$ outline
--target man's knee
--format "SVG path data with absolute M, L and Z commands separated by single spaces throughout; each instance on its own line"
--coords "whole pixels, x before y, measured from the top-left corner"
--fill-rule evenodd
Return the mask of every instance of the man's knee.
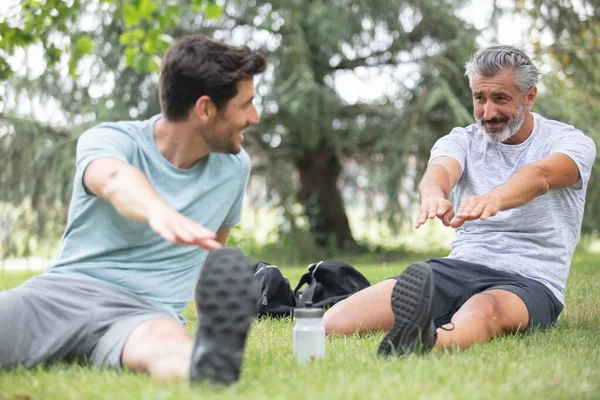
M 483 292 L 475 295 L 469 299 L 467 303 L 465 303 L 466 313 L 472 317 L 475 317 L 482 322 L 483 322 L 489 336 L 494 336 L 500 333 L 501 331 L 499 324 L 498 325 L 500 308 L 497 300 L 494 295 L 487 292 Z
M 187 361 L 191 356 L 191 351 L 193 343 L 192 339 L 183 325 L 173 319 L 167 318 L 155 318 L 143 322 L 134 329 L 130 334 L 124 344 L 121 356 L 122 365 L 126 365 L 133 370 L 149 370 L 152 364 L 165 357 L 173 358 L 179 356 Z
M 499 334 L 517 330 L 523 330 L 527 325 L 528 315 L 526 306 L 518 296 L 511 292 L 504 290 L 492 290 L 475 294 L 465 305 L 468 305 L 468 311 L 472 314 L 478 314 L 491 334 L 495 336 Z

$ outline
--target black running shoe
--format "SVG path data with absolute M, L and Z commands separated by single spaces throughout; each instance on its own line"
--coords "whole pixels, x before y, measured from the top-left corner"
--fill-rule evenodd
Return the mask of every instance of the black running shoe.
M 384 338 L 378 349 L 378 355 L 385 356 L 392 354 L 399 356 L 412 353 L 424 353 L 430 351 L 433 347 L 437 337 L 432 315 L 432 303 L 434 292 L 434 281 L 432 269 L 426 263 L 416 263 L 411 265 L 398 277 L 392 293 L 391 304 L 395 319 L 393 326 Z
M 239 377 L 247 335 L 257 310 L 259 289 L 253 277 L 252 263 L 239 251 L 229 248 L 225 248 L 210 252 L 203 267 L 196 290 L 195 302 L 198 313 L 198 322 L 190 369 L 190 381 L 210 380 L 214 382 L 227 384 L 237 381 Z

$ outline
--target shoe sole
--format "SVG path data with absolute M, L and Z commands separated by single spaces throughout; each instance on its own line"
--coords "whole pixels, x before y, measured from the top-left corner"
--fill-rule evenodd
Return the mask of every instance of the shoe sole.
M 430 284 L 429 290 L 427 290 L 428 281 L 432 282 L 433 272 L 426 263 L 411 264 L 399 277 L 392 291 L 391 305 L 394 316 L 394 324 L 381 343 L 377 352 L 379 356 L 387 356 L 393 354 L 400 356 L 421 350 L 421 328 L 417 322 L 421 320 L 430 306 L 433 295 L 434 285 Z
M 196 302 L 199 318 L 190 371 L 190 380 L 195 381 L 207 380 L 227 384 L 237 381 L 239 377 L 247 335 L 258 310 L 259 289 L 253 277 L 253 270 L 251 262 L 237 250 L 226 248 L 211 252 L 205 261 L 196 290 Z

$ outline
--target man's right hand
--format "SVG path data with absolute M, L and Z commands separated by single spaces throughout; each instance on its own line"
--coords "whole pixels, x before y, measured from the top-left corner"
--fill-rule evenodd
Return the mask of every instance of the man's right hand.
M 450 222 L 454 216 L 453 204 L 447 199 L 441 196 L 431 196 L 429 197 L 425 197 L 421 199 L 421 203 L 417 220 L 415 227 L 417 229 L 424 224 L 429 219 L 439 218 L 445 226 L 450 226 Z
M 170 242 L 188 245 L 196 245 L 210 251 L 216 249 L 221 248 L 222 244 L 217 241 L 215 233 L 200 224 L 178 212 L 161 200 L 153 202 L 149 207 L 148 212 L 148 222 L 151 228 L 164 239 Z

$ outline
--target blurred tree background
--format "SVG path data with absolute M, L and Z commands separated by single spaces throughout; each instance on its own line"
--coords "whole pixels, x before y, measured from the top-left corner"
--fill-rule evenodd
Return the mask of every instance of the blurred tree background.
M 71 189 L 75 142 L 85 129 L 101 121 L 148 117 L 159 112 L 157 93 L 160 58 L 172 40 L 185 33 L 200 33 L 234 44 L 245 44 L 263 51 L 271 65 L 256 86 L 262 121 L 246 138 L 245 145 L 253 160 L 253 176 L 248 196 L 255 202 L 276 208 L 284 221 L 278 225 L 278 237 L 307 236 L 320 248 L 351 250 L 360 249 L 348 221 L 348 207 L 357 204 L 401 234 L 406 220 L 414 217 L 417 182 L 424 169 L 432 143 L 452 128 L 473 122 L 470 91 L 462 66 L 477 47 L 482 33 L 463 17 L 477 2 L 432 0 L 264 0 L 232 1 L 195 0 L 184 2 L 141 0 L 22 0 L 3 7 L 0 19 L 0 234 L 3 256 L 24 256 L 39 252 L 43 243 L 61 236 Z M 502 30 L 501 15 L 519 16 L 529 26 L 524 44 L 544 72 L 536 111 L 576 126 L 598 141 L 600 134 L 592 116 L 600 115 L 600 74 L 595 67 L 600 60 L 600 1 L 517 0 L 494 3 L 490 29 Z M 599 173 L 595 168 L 589 190 L 584 230 L 593 234 L 598 217 Z M 382 86 L 375 97 L 347 84 L 361 80 Z

